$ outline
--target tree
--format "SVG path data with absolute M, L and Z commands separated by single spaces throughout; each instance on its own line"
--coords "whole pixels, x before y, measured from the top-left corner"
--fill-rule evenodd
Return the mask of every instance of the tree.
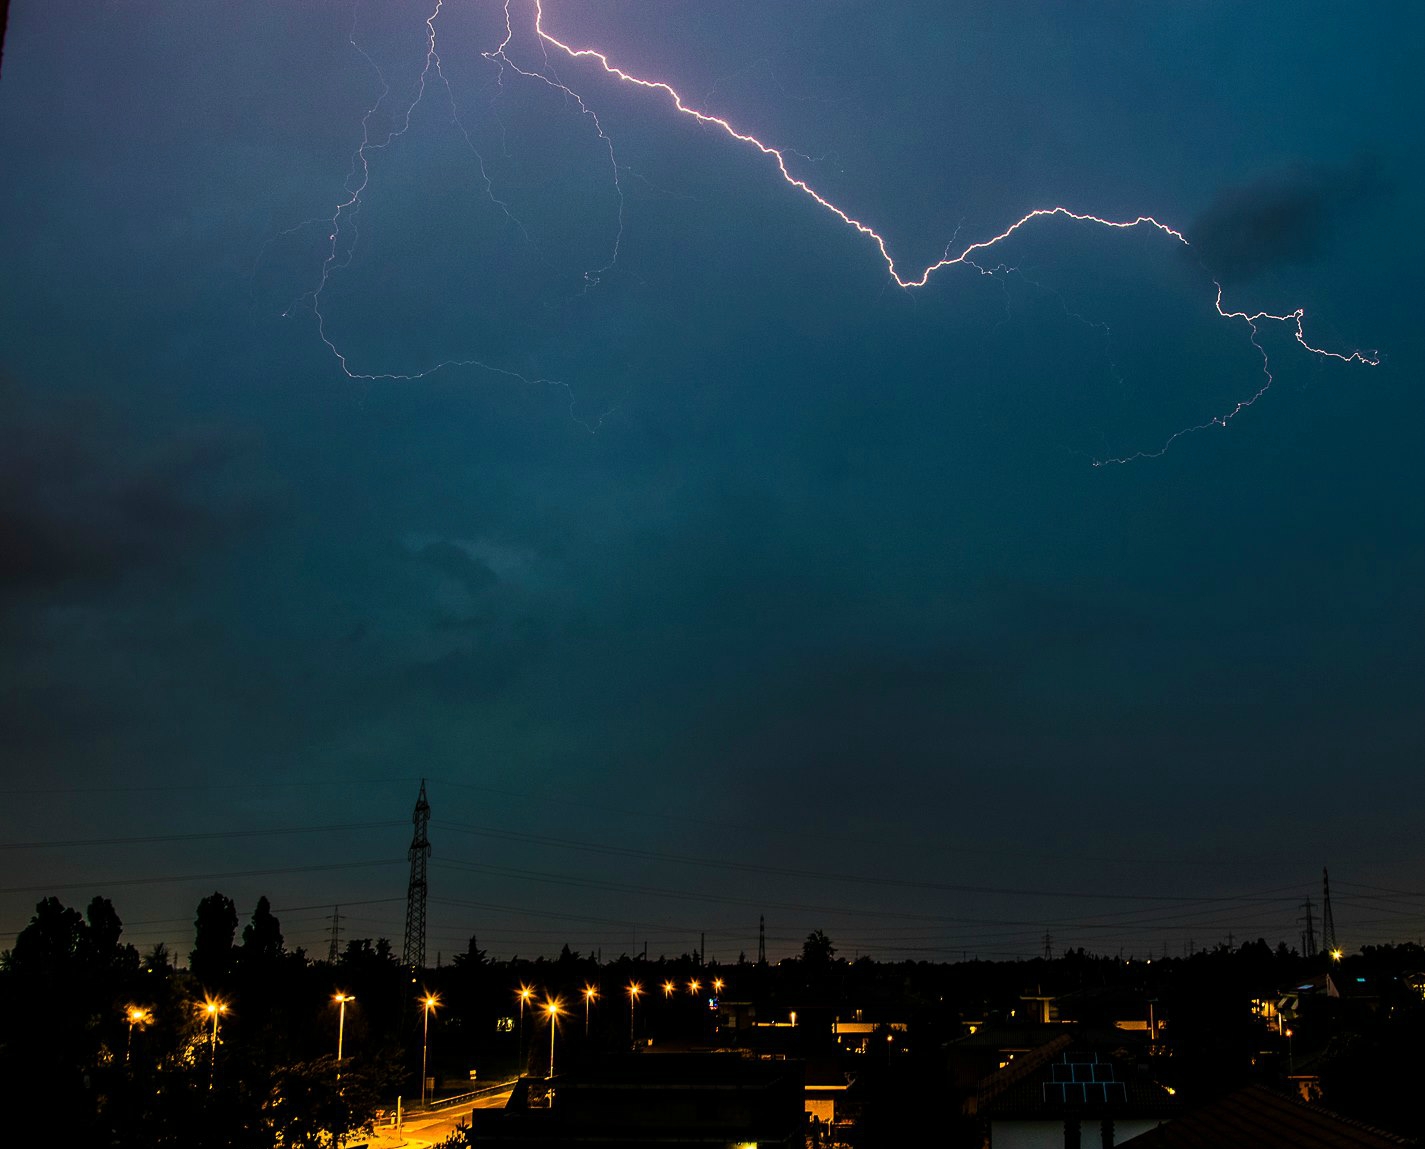
M 483 965 L 486 960 L 486 952 L 478 947 L 476 936 L 472 934 L 469 940 L 467 950 L 463 953 L 455 955 L 452 960 L 452 965 L 458 968 L 474 968 Z
M 265 895 L 258 900 L 250 922 L 243 931 L 242 959 L 244 963 L 255 966 L 272 965 L 281 959 L 285 951 L 283 937 L 278 919 L 272 914 L 269 900 Z
M 30 923 L 17 937 L 10 961 L 10 967 L 14 972 L 58 978 L 73 973 L 86 942 L 84 919 L 77 910 L 63 905 L 56 897 L 48 897 L 39 902 Z
M 190 968 L 200 980 L 211 980 L 223 978 L 230 972 L 233 958 L 233 943 L 237 927 L 238 917 L 233 901 L 216 891 L 198 903 L 195 921 L 195 948 L 190 954 Z
M 822 968 L 829 966 L 836 950 L 828 936 L 822 930 L 818 929 L 809 934 L 803 943 L 802 952 L 802 960 L 809 967 Z

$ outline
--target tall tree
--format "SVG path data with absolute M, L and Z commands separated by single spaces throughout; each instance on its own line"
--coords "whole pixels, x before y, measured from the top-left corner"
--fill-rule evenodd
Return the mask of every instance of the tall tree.
M 121 947 L 122 923 L 111 901 L 96 895 L 90 902 L 86 912 L 87 926 L 82 935 L 82 948 L 84 963 L 93 972 L 113 970 L 125 963 L 125 950 L 131 947 Z
M 64 905 L 52 895 L 38 903 L 30 923 L 17 937 L 10 961 L 10 968 L 18 973 L 60 977 L 74 972 L 85 944 L 86 925 L 79 911 Z
M 190 954 L 190 968 L 197 977 L 204 980 L 220 979 L 230 972 L 233 959 L 233 943 L 237 928 L 238 916 L 233 901 L 217 891 L 199 901 L 195 921 L 195 948 Z
M 284 941 L 278 919 L 272 914 L 269 900 L 265 895 L 258 900 L 250 922 L 243 930 L 242 960 L 247 964 L 258 965 L 270 965 L 278 961 L 284 954 Z

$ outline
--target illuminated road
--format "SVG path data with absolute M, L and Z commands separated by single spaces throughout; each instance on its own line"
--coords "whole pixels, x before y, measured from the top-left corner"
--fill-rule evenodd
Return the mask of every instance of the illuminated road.
M 463 1123 L 468 1125 L 470 1109 L 475 1108 L 502 1108 L 510 1097 L 512 1089 L 477 1099 L 473 1102 L 426 1114 L 407 1115 L 403 1122 L 402 1135 L 397 1137 L 394 1130 L 386 1126 L 381 1127 L 376 1135 L 369 1140 L 370 1149 L 395 1149 L 399 1146 L 420 1149 L 439 1144 Z

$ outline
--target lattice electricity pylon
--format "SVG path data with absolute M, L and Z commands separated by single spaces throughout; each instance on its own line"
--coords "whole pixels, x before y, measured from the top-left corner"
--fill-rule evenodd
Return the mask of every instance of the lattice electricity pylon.
M 427 882 L 427 863 L 431 850 L 427 832 L 431 810 L 426 795 L 425 780 L 422 779 L 418 799 L 413 812 L 414 833 L 409 852 L 411 866 L 408 894 L 402 964 L 413 970 L 423 968 L 425 964 Z

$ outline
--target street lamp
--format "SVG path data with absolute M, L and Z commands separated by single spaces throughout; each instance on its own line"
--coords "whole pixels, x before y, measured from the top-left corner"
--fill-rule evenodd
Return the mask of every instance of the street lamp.
M 128 1024 L 128 1035 L 126 1051 L 126 1063 L 131 1060 L 132 1037 L 135 1024 L 141 1027 L 153 1022 L 153 1015 L 151 1010 L 137 1005 L 129 1005 L 126 1011 L 126 1016 Z
M 662 984 L 662 988 L 665 994 L 665 998 L 670 998 L 676 990 L 676 984 L 671 980 L 667 980 Z
M 523 1021 L 525 1006 L 535 994 L 531 986 L 521 984 L 517 994 L 519 1005 L 519 1028 L 517 1038 L 517 1074 L 522 1074 L 524 1067 L 523 1045 L 524 1027 Z
M 689 990 L 690 994 L 696 995 L 701 988 L 701 983 L 696 979 L 689 980 Z
M 441 1004 L 440 998 L 435 994 L 427 990 L 425 998 L 420 999 L 420 1004 L 423 1008 L 422 1088 L 422 1105 L 426 1104 L 428 1050 L 428 1029 L 430 1016 Z
M 340 1073 L 340 1065 L 343 1058 L 344 1026 L 344 1020 L 345 1006 L 348 1002 L 355 1001 L 355 997 L 339 990 L 333 997 L 333 1001 L 339 1005 L 339 1024 L 337 1057 L 338 1077 Z
M 590 1009 L 592 1002 L 598 997 L 598 992 L 597 988 L 590 984 L 586 984 L 582 992 L 584 997 L 585 1003 L 586 1022 L 585 1027 L 585 1037 L 588 1037 L 590 1025 Z
M 720 995 L 724 987 L 725 983 L 723 979 L 719 978 L 715 978 L 712 983 L 712 987 L 716 995 Z
M 210 1074 L 209 1089 L 213 1088 L 216 1048 L 218 1037 L 219 1017 L 228 1011 L 228 1004 L 221 999 L 208 996 L 198 1008 L 201 1014 L 211 1019 L 210 1056 Z
M 554 1062 L 555 1035 L 557 1027 L 557 1018 L 562 1012 L 562 1004 L 558 998 L 550 998 L 543 1007 L 549 1019 L 551 1032 L 550 1047 L 550 1061 L 549 1078 L 553 1078 Z
M 640 983 L 636 982 L 631 982 L 627 989 L 630 1002 L 630 1043 L 633 1044 L 635 1040 L 635 1006 L 637 999 L 642 994 L 642 988 Z

